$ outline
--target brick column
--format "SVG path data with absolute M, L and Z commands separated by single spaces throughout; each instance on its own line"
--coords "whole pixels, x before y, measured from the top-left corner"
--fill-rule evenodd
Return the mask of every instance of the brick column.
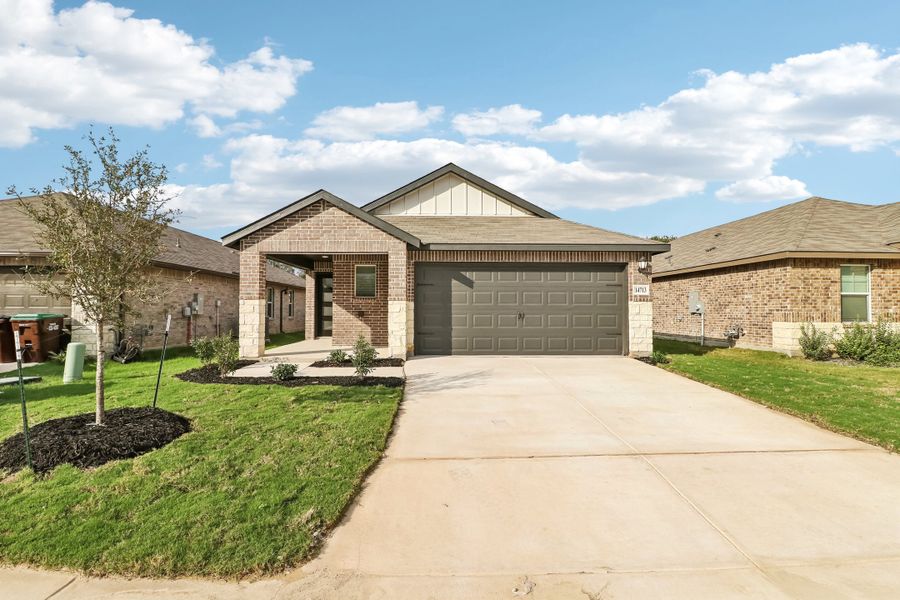
M 316 293 L 316 272 L 308 268 L 305 277 L 305 291 L 304 295 L 305 299 L 305 335 L 304 339 L 309 340 L 315 339 L 316 335 L 315 319 L 316 319 L 315 303 Z
M 265 345 L 266 274 L 267 270 L 266 255 L 259 253 L 255 246 L 247 248 L 242 248 L 240 259 L 239 337 L 240 353 L 241 357 L 252 358 L 263 356 Z
M 388 253 L 388 348 L 391 356 L 405 358 L 407 354 L 407 253 L 405 244 L 392 249 Z

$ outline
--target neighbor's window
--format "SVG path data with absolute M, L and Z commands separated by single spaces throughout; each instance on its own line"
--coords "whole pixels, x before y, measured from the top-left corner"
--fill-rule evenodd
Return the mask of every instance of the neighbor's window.
M 288 317 L 293 319 L 294 313 L 294 290 L 288 290 Z
M 371 298 L 376 296 L 376 265 L 357 265 L 355 269 L 355 295 L 358 297 L 367 297 Z
M 870 270 L 868 265 L 841 265 L 841 318 L 843 322 L 856 321 L 869 321 Z
M 274 318 L 274 288 L 269 287 L 271 288 L 267 288 L 266 307 L 266 316 L 269 318 Z

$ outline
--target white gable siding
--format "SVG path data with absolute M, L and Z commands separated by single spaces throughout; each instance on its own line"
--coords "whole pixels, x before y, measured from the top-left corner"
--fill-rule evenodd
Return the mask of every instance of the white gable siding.
M 391 214 L 395 215 L 488 216 L 526 216 L 530 213 L 450 173 L 422 186 L 391 202 L 376 209 L 374 214 L 379 215 Z

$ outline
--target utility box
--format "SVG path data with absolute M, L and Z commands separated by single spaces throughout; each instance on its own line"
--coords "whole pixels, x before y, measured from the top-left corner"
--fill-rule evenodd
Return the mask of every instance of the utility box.
M 203 314 L 204 298 L 202 294 L 194 294 L 193 300 L 191 304 L 192 309 L 194 314 Z
M 705 305 L 701 300 L 699 291 L 690 291 L 688 299 L 688 309 L 690 314 L 705 314 Z

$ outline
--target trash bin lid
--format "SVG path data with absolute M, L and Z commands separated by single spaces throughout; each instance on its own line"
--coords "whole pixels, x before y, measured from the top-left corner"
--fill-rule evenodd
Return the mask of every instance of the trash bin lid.
M 49 319 L 56 318 L 64 318 L 64 315 L 55 313 L 22 313 L 11 316 L 11 321 L 28 321 Z

